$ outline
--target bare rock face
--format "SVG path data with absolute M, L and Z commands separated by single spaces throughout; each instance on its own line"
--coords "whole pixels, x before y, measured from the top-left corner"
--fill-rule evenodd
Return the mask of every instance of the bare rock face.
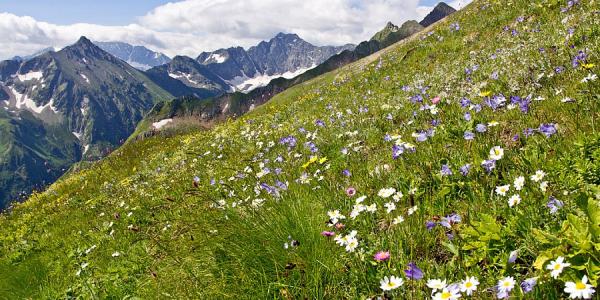
M 439 2 L 434 8 L 420 23 L 423 27 L 427 27 L 453 13 L 457 11 L 455 9 L 443 2 Z

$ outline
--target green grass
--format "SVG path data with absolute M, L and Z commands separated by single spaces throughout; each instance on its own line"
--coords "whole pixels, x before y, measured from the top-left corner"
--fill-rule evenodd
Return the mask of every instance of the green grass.
M 38 299 L 363 299 L 381 296 L 387 299 L 425 299 L 433 293 L 426 285 L 427 279 L 446 279 L 448 283 L 460 283 L 467 276 L 476 276 L 481 283 L 470 299 L 494 299 L 495 293 L 490 289 L 509 276 L 518 282 L 509 294 L 516 299 L 566 299 L 565 282 L 579 282 L 585 274 L 596 287 L 600 277 L 598 192 L 600 181 L 600 136 L 597 131 L 599 80 L 581 81 L 598 71 L 597 15 L 598 3 L 582 2 L 561 13 L 566 4 L 550 1 L 535 3 L 520 0 L 511 2 L 476 2 L 434 26 L 431 36 L 419 35 L 361 61 L 283 92 L 238 120 L 225 122 L 207 130 L 177 132 L 176 128 L 142 140 L 132 141 L 106 158 L 64 178 L 0 217 L 0 282 L 0 296 L 9 299 L 33 298 Z M 349 251 L 321 233 L 328 230 L 345 237 L 355 230 L 358 247 Z M 561 255 L 570 263 L 555 280 L 545 267 Z M 405 284 L 391 291 L 382 291 L 380 281 L 385 276 L 400 276 Z M 428 231 L 426 224 L 455 213 L 462 218 L 448 228 L 439 225 Z M 505 152 L 489 173 L 482 165 L 496 145 Z M 411 261 L 424 271 L 423 280 L 408 279 L 403 273 Z M 367 196 L 361 204 L 378 208 L 375 212 L 362 211 L 353 219 L 350 215 L 359 196 Z M 526 113 L 518 106 L 510 109 L 511 96 L 524 97 L 533 94 Z M 542 133 L 523 134 L 525 129 L 539 129 L 542 124 L 553 124 L 558 132 L 548 137 Z M 394 159 L 392 149 L 397 140 L 389 140 L 394 133 L 400 135 L 406 152 Z M 487 97 L 504 95 L 507 102 L 494 110 L 483 103 Z M 403 193 L 397 201 L 378 195 L 386 187 Z M 344 217 L 342 229 L 329 226 L 335 209 Z M 538 277 L 531 294 L 520 287 L 521 280 Z M 586 48 L 587 60 L 572 68 L 573 56 Z M 564 203 L 553 215 L 547 205 L 551 196 Z M 391 258 L 377 262 L 375 253 L 388 250 Z M 481 111 L 459 103 L 466 98 L 481 106 Z M 529 178 L 540 169 L 546 174 L 540 183 Z M 502 185 L 511 185 L 506 197 L 495 192 Z M 423 142 L 412 136 L 435 129 Z M 485 132 L 475 131 L 476 125 L 494 122 Z M 519 194 L 521 202 L 510 207 L 509 197 Z M 513 182 L 523 175 L 523 189 L 517 190 Z M 515 263 L 507 263 L 510 253 L 519 250 Z M 459 168 L 471 164 L 469 175 L 462 175 Z M 576 30 L 565 46 L 565 36 L 570 28 Z M 473 140 L 464 140 L 466 130 L 476 135 Z M 424 108 L 439 97 L 436 109 Z M 442 175 L 443 166 L 449 166 L 452 175 Z M 347 196 L 347 188 L 354 188 L 357 195 Z M 458 22 L 461 30 L 452 30 L 449 25 Z M 290 135 L 297 142 L 283 144 Z M 393 224 L 396 217 L 404 217 L 404 222 Z M 565 68 L 559 73 L 553 71 L 558 65 Z M 548 186 L 545 191 L 539 185 L 545 180 Z M 421 94 L 423 102 L 411 102 Z

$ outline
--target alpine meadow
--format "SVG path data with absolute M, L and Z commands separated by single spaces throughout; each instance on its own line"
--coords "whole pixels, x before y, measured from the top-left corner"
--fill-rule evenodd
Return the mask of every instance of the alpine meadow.
M 293 86 L 244 114 L 230 117 L 207 127 L 173 123 L 148 134 L 140 126 L 125 144 L 100 160 L 80 163 L 43 191 L 35 192 L 0 215 L 0 299 L 442 299 L 600 299 L 596 290 L 600 282 L 600 84 L 598 77 L 600 40 L 600 3 L 596 0 L 473 1 L 472 3 L 415 34 L 362 59 Z M 169 118 L 162 116 L 139 124 L 143 126 Z

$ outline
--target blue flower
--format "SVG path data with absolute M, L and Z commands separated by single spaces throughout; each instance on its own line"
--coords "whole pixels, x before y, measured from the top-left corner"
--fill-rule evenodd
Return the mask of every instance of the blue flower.
M 557 132 L 556 129 L 553 124 L 541 124 L 540 127 L 539 131 L 545 134 L 546 134 L 547 138 L 556 133 Z
M 467 113 L 463 114 L 463 118 L 467 121 L 470 121 L 471 119 L 471 114 L 469 112 L 465 112 Z
M 484 124 L 480 123 L 476 125 L 475 130 L 476 131 L 481 133 L 487 131 L 487 127 Z
M 535 286 L 536 286 L 538 277 L 533 277 L 535 278 L 531 278 L 524 280 L 521 286 L 522 289 L 523 287 L 524 292 L 527 293 L 531 292 Z
M 465 131 L 463 138 L 466 140 L 473 140 L 475 138 L 475 134 L 469 131 Z
M 555 199 L 556 198 L 550 197 L 549 196 L 550 201 L 547 205 L 547 207 L 551 208 L 550 214 L 551 214 L 555 213 L 558 209 L 562 208 L 564 204 L 563 202 Z
M 444 164 L 446 165 L 442 165 L 442 171 L 441 169 L 440 173 L 443 177 L 444 175 L 448 176 L 453 174 L 451 170 L 448 166 L 448 164 Z
M 471 168 L 471 166 L 472 165 L 468 164 L 466 165 L 462 167 L 461 167 L 459 171 L 461 172 L 463 176 L 467 176 Z
M 426 221 L 426 228 L 427 230 L 431 230 L 435 228 L 437 225 L 437 223 L 429 221 Z
M 417 267 L 415 263 L 410 262 L 408 265 L 408 269 L 404 270 L 407 277 L 415 280 L 419 280 L 423 278 L 423 274 L 422 270 Z
M 343 172 L 344 175 L 348 177 L 352 176 L 351 175 L 351 172 L 347 169 L 346 168 Z

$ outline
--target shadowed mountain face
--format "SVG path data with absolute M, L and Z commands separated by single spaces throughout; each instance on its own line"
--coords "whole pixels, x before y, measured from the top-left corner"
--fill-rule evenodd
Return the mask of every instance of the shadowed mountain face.
M 0 154 L 0 204 L 4 204 L 20 192 L 36 184 L 51 183 L 83 155 L 96 158 L 104 155 L 132 133 L 136 125 L 157 101 L 171 99 L 171 95 L 153 83 L 141 72 L 99 48 L 83 36 L 78 42 L 57 52 L 48 52 L 25 61 L 3 61 L 0 65 L 0 134 L 3 138 L 3 145 Z
M 420 23 L 423 27 L 427 27 L 438 21 L 455 12 L 456 12 L 456 9 L 455 9 L 443 2 L 439 2 L 434 8 Z

